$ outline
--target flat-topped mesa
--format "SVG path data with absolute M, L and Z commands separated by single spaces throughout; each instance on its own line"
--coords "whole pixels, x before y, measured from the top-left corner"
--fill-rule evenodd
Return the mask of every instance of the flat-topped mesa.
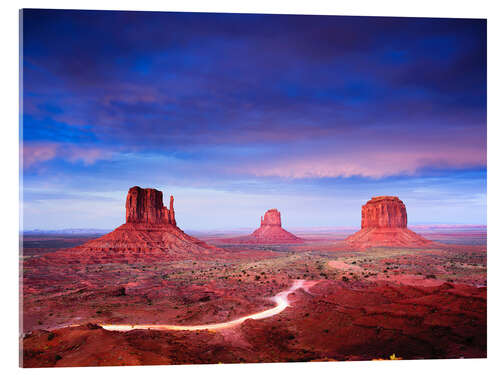
M 170 209 L 163 206 L 163 193 L 157 189 L 147 188 L 145 189 L 135 186 L 129 189 L 126 201 L 126 223 L 164 224 L 169 224 L 176 225 L 175 214 L 173 207 L 173 196 L 170 197 Z
M 428 240 L 407 228 L 407 213 L 405 205 L 398 197 L 390 196 L 372 197 L 372 199 L 362 206 L 362 211 L 361 230 L 346 238 L 345 243 L 350 247 L 356 249 L 365 249 L 375 247 L 393 247 L 416 248 L 426 248 L 436 246 L 433 242 Z
M 281 227 L 281 215 L 279 211 L 274 208 L 269 210 L 265 213 L 264 217 L 261 217 L 261 227 L 264 226 L 276 226 Z
M 407 214 L 405 205 L 398 197 L 392 196 L 380 196 L 378 197 L 374 197 L 364 205 L 362 207 L 362 213 L 361 228 L 407 228 Z

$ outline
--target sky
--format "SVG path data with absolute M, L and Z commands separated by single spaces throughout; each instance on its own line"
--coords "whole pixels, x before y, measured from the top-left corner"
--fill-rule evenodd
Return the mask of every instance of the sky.
M 361 206 L 374 195 L 398 195 L 407 206 L 409 224 L 486 224 L 486 20 L 450 19 L 142 12 L 26 10 L 22 12 L 21 64 L 22 70 L 21 136 L 23 229 L 113 228 L 125 222 L 125 196 L 131 186 L 152 187 L 174 195 L 177 221 L 181 228 L 195 230 L 257 228 L 266 209 L 279 208 L 284 227 L 360 226 Z

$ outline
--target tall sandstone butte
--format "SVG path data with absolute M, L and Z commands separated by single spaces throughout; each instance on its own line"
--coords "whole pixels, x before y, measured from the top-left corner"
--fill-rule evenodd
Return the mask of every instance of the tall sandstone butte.
M 215 254 L 220 255 L 225 253 L 222 249 L 209 245 L 194 237 L 187 235 L 177 226 L 173 204 L 174 200 L 172 195 L 170 198 L 169 209 L 163 205 L 163 192 L 150 188 L 145 189 L 135 186 L 129 189 L 125 204 L 126 212 L 126 222 L 108 234 L 67 251 L 61 251 L 53 254 L 62 259 L 70 257 L 72 262 L 93 263 L 120 261 L 129 262 L 155 260 L 161 261 L 183 259 L 207 258 Z
M 375 197 L 362 206 L 362 215 L 361 228 L 407 228 L 407 214 L 405 205 L 398 197 L 388 196 L 382 196 L 378 197 Z
M 170 196 L 170 204 L 169 209 L 163 206 L 163 193 L 155 189 L 148 188 L 144 189 L 136 186 L 129 189 L 126 201 L 126 223 L 162 224 L 167 224 L 176 225 L 175 214 L 173 207 L 173 196 Z
M 276 209 L 270 209 L 265 213 L 264 217 L 261 217 L 261 227 L 264 226 L 276 226 L 281 227 L 281 213 Z
M 372 197 L 372 199 L 362 206 L 361 219 L 361 230 L 346 238 L 345 242 L 352 248 L 366 249 L 372 247 L 407 247 L 411 248 L 426 247 L 432 246 L 434 243 L 415 233 L 407 228 L 407 214 L 406 207 L 402 201 L 397 197 L 391 196 Z
M 274 244 L 286 244 L 303 243 L 303 240 L 282 228 L 281 217 L 281 213 L 275 208 L 274 208 L 267 211 L 263 217 L 261 217 L 261 225 L 251 235 L 227 239 L 223 242 L 240 243 Z

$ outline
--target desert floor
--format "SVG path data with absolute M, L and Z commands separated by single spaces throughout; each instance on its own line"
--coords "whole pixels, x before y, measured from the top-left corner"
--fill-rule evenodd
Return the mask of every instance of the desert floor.
M 22 325 L 20 341 L 23 367 L 176 364 L 390 359 L 392 355 L 404 359 L 443 358 L 486 358 L 486 233 L 481 231 L 442 231 L 423 233 L 427 238 L 443 243 L 440 248 L 428 249 L 376 248 L 362 252 L 342 247 L 339 233 L 300 233 L 308 242 L 298 245 L 226 245 L 217 243 L 218 236 L 203 238 L 228 251 L 223 259 L 159 262 L 82 264 L 77 262 L 55 263 L 44 261 L 43 255 L 86 242 L 90 236 L 24 236 L 24 251 L 20 261 Z M 294 290 L 288 297 L 289 306 L 277 314 L 263 319 L 249 319 L 228 328 L 185 331 L 181 330 L 133 329 L 126 331 L 104 330 L 100 325 L 174 325 L 187 326 L 226 322 L 275 307 L 272 297 L 289 288 L 296 279 L 308 281 L 311 287 Z

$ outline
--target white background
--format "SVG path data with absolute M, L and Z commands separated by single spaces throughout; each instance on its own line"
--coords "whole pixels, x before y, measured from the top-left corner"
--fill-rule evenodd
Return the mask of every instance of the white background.
M 499 57 L 499 32 L 500 14 L 497 1 L 422 0 L 418 1 L 360 0 L 300 0 L 234 0 L 132 1 L 86 0 L 58 1 L 54 0 L 20 1 L 4 1 L 1 6 L 0 82 L 1 108 L 0 128 L 1 176 L 0 214 L 1 294 L 2 302 L 0 310 L 0 368 L 2 373 L 80 373 L 112 374 L 153 373 L 192 374 L 201 372 L 205 375 L 214 374 L 232 374 L 276 373 L 299 374 L 308 373 L 331 374 L 337 372 L 356 374 L 482 374 L 496 373 L 500 372 L 499 329 L 500 312 L 498 299 L 499 229 L 499 137 L 499 97 L 498 93 L 500 64 Z M 19 130 L 19 103 L 18 12 L 20 8 L 99 9 L 124 10 L 193 11 L 256 13 L 314 14 L 345 15 L 480 18 L 488 18 L 488 354 L 488 359 L 362 362 L 231 365 L 123 367 L 60 369 L 18 369 L 18 244 L 19 222 L 19 174 L 18 170 Z

